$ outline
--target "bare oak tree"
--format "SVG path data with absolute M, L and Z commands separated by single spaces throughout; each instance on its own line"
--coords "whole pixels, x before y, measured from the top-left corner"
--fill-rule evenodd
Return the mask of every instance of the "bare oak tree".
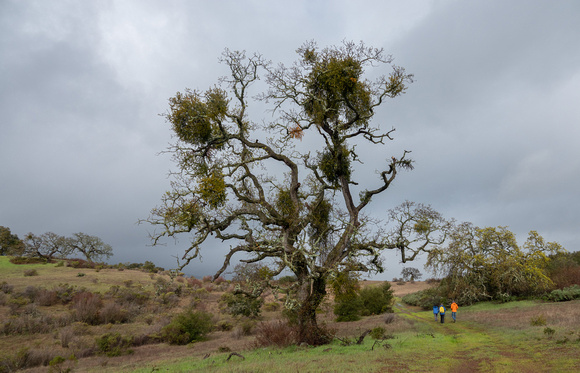
M 298 280 L 288 292 L 287 308 L 295 309 L 300 328 L 300 340 L 309 343 L 324 343 L 324 338 L 319 338 L 315 311 L 325 297 L 327 280 L 342 271 L 383 271 L 381 253 L 386 249 L 400 250 L 402 261 L 410 260 L 444 238 L 441 229 L 446 222 L 429 207 L 408 202 L 392 213 L 397 219 L 389 219 L 397 226 L 390 230 L 365 216 L 363 211 L 375 197 L 387 190 L 401 170 L 413 169 L 407 150 L 396 156 L 383 156 L 386 143 L 393 139 L 394 128 L 384 129 L 373 121 L 376 109 L 390 99 L 402 94 L 413 77 L 381 50 L 349 42 L 321 50 L 311 41 L 298 49 L 299 60 L 290 67 L 270 64 L 260 56 L 225 50 L 220 61 L 230 69 L 230 75 L 219 80 L 218 85 L 205 91 L 186 90 L 171 97 L 167 117 L 177 140 L 168 150 L 179 168 L 172 177 L 172 190 L 164 195 L 160 206 L 153 209 L 147 221 L 157 226 L 152 238 L 155 245 L 163 238 L 189 232 L 191 241 L 180 262 L 181 269 L 200 256 L 201 245 L 213 237 L 229 244 L 230 248 L 215 278 L 224 272 L 235 254 L 244 254 L 241 262 L 254 263 L 265 261 L 271 265 L 270 279 L 288 269 Z M 362 148 L 373 147 L 373 162 L 378 168 L 375 179 L 362 185 L 363 177 L 356 172 L 354 163 L 364 163 Z M 248 107 L 256 101 L 270 105 L 272 116 L 259 122 L 250 119 Z M 389 67 L 388 74 L 371 79 L 367 69 Z M 250 90 L 266 81 L 267 88 L 257 95 Z M 266 78 L 258 84 L 261 74 Z

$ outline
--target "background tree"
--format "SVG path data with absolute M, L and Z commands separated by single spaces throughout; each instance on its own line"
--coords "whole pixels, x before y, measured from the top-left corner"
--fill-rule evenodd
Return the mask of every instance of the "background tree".
M 449 297 L 457 299 L 464 303 L 471 303 L 482 300 L 496 299 L 505 300 L 512 296 L 527 295 L 542 293 L 551 288 L 553 284 L 547 273 L 550 255 L 564 252 L 563 248 L 555 242 L 547 242 L 535 231 L 530 232 L 528 238 L 522 247 L 518 246 L 514 234 L 505 227 L 476 228 L 470 223 L 463 223 L 456 226 L 449 236 L 449 244 L 445 247 L 433 250 L 429 254 L 427 266 L 446 277 L 442 283 Z
M 245 253 L 244 262 L 253 263 L 269 260 L 273 278 L 287 268 L 298 279 L 288 291 L 288 308 L 293 308 L 298 315 L 300 340 L 312 344 L 325 342 L 317 324 L 315 311 L 325 297 L 327 281 L 343 271 L 382 271 L 381 252 L 387 249 L 400 250 L 402 261 L 410 260 L 444 238 L 440 233 L 444 220 L 428 207 L 407 203 L 399 209 L 391 212 L 392 216 L 409 215 L 406 219 L 391 219 L 396 226 L 391 231 L 364 216 L 363 211 L 376 196 L 386 191 L 401 170 L 413 169 L 406 150 L 397 157 L 386 155 L 381 163 L 375 155 L 385 153 L 384 144 L 392 139 L 394 129 L 384 129 L 373 121 L 376 110 L 388 99 L 401 95 L 413 78 L 380 49 L 346 42 L 341 45 L 320 50 L 314 43 L 307 43 L 298 49 L 299 60 L 289 68 L 283 65 L 272 66 L 259 55 L 247 56 L 241 52 L 224 51 L 221 61 L 230 69 L 230 75 L 219 80 L 219 85 L 204 92 L 187 90 L 172 97 L 166 117 L 178 139 L 169 149 L 179 169 L 173 174 L 172 189 L 164 195 L 161 206 L 154 209 L 148 221 L 160 228 L 153 233 L 153 242 L 182 233 L 192 233 L 191 244 L 185 251 L 180 264 L 181 269 L 200 254 L 201 246 L 211 236 L 232 245 L 215 277 L 224 272 L 235 254 Z M 376 179 L 363 186 L 352 162 L 362 163 L 364 154 L 357 151 L 373 147 L 372 160 L 378 169 Z M 272 120 L 252 121 L 248 112 L 252 96 L 272 106 Z M 257 96 L 249 91 L 263 72 L 268 89 Z M 389 66 L 391 71 L 370 81 L 367 69 Z
M 70 249 L 75 250 L 83 254 L 87 261 L 91 262 L 101 260 L 104 258 L 110 258 L 113 254 L 113 250 L 111 246 L 104 243 L 98 236 L 91 236 L 81 232 L 73 234 L 74 235 L 66 240 Z
M 410 281 L 412 282 L 421 278 L 422 276 L 421 272 L 416 268 L 411 267 L 407 267 L 402 270 L 401 274 L 403 277 L 404 281 Z
M 72 250 L 66 237 L 51 232 L 47 232 L 39 236 L 37 236 L 32 233 L 28 233 L 25 238 L 25 254 L 26 256 L 42 258 L 49 261 L 56 257 L 65 258 L 70 254 Z
M 12 234 L 10 229 L 8 227 L 0 226 L 0 255 L 21 255 L 24 251 L 25 246 L 23 242 L 16 234 Z

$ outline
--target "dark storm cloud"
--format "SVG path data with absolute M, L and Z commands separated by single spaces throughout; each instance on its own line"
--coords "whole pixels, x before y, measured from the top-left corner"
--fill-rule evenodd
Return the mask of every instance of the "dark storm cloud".
M 99 236 L 114 247 L 114 262 L 154 260 L 160 266 L 172 267 L 187 244 L 187 237 L 158 248 L 149 248 L 147 233 L 152 227 L 134 224 L 147 216 L 168 186 L 167 173 L 172 166 L 168 156 L 156 156 L 170 141 L 169 127 L 159 115 L 167 110 L 167 98 L 186 87 L 205 90 L 228 71 L 216 61 L 225 47 L 262 53 L 265 58 L 290 64 L 296 57 L 294 50 L 307 40 L 315 40 L 322 46 L 352 40 L 383 48 L 417 78 L 403 97 L 388 103 L 376 116 L 387 128 L 396 127 L 395 140 L 372 156 L 381 161 L 411 149 L 417 169 L 401 176 L 389 193 L 377 200 L 372 213 L 384 219 L 385 211 L 407 199 L 432 205 L 446 216 L 484 226 L 507 225 L 516 232 L 521 242 L 531 228 L 575 251 L 580 245 L 577 229 L 580 180 L 579 120 L 580 52 L 578 47 L 580 3 L 573 1 L 391 1 L 298 1 L 288 5 L 269 1 L 171 2 L 151 1 L 79 2 L 71 1 L 0 1 L 0 109 L 2 113 L 0 140 L 0 223 L 20 235 L 50 231 L 66 235 L 79 231 Z M 214 272 L 227 247 L 212 245 L 204 254 L 203 263 L 192 266 L 190 271 L 200 276 Z M 373 170 L 381 165 L 370 162 L 356 170 L 369 182 L 377 181 Z M 270 118 L 260 105 L 252 105 L 255 122 Z M 400 275 L 396 257 L 387 278 Z

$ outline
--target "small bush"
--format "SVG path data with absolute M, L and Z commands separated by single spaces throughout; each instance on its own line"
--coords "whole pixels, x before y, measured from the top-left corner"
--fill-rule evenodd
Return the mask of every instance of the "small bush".
M 59 333 L 60 345 L 64 348 L 68 348 L 71 342 L 75 336 L 74 328 L 71 326 L 67 326 L 69 327 L 62 328 Z
M 394 313 L 390 313 L 386 315 L 384 319 L 385 324 L 390 324 L 394 322 L 396 318 L 395 314 Z
M 36 294 L 35 302 L 39 304 L 37 305 L 44 306 L 52 306 L 58 303 L 59 301 L 56 291 L 52 291 L 45 289 L 40 289 L 37 295 Z
M 161 330 L 161 338 L 168 343 L 181 345 L 196 341 L 201 340 L 212 330 L 213 326 L 211 314 L 205 312 L 189 309 L 177 315 L 170 323 Z
M 152 295 L 148 292 L 141 290 L 128 289 L 128 288 L 111 287 L 108 293 L 114 295 L 121 304 L 126 305 L 130 305 L 134 304 L 142 306 L 146 304 Z
M 3 281 L 0 285 L 0 291 L 1 291 L 6 294 L 10 294 L 13 292 L 14 288 L 14 286 L 9 284 L 5 281 Z
M 78 291 L 77 291 L 76 287 L 68 284 L 60 284 L 53 289 L 56 293 L 56 294 L 60 301 L 64 304 L 68 304 L 73 298 Z
M 580 299 L 580 285 L 574 285 L 569 287 L 560 290 L 560 289 L 552 291 L 547 297 L 547 299 L 555 302 L 568 301 L 576 299 Z
M 75 319 L 78 321 L 88 323 L 86 324 L 96 325 L 100 323 L 100 319 L 99 314 L 103 304 L 101 297 L 97 295 L 90 292 L 82 292 L 75 295 L 72 301 L 73 303 L 72 307 L 74 311 Z
M 542 314 L 539 315 L 531 318 L 530 323 L 533 326 L 545 326 L 546 324 L 546 319 L 544 315 Z
M 384 282 L 381 286 L 375 287 L 366 287 L 360 290 L 359 294 L 362 302 L 363 309 L 367 311 L 368 314 L 375 315 L 387 312 L 393 312 L 392 307 L 395 300 L 393 291 L 389 282 Z
M 32 302 L 34 302 L 39 292 L 39 290 L 37 287 L 31 286 L 27 286 L 22 294 L 26 297 Z
M 545 327 L 543 333 L 544 331 L 544 334 L 551 338 L 555 333 L 555 329 L 549 328 L 551 327 Z
M 298 334 L 297 327 L 281 321 L 277 321 L 275 322 L 265 322 L 258 325 L 256 333 L 256 340 L 255 342 L 257 347 L 264 347 L 273 346 L 281 348 L 296 344 L 298 340 Z
M 335 303 L 334 310 L 334 314 L 337 316 L 336 321 L 340 322 L 344 322 L 357 321 L 361 319 L 360 313 L 362 308 L 362 303 L 361 299 L 357 296 L 353 296 L 352 298 L 341 298 L 338 303 Z
M 38 276 L 38 273 L 36 269 L 29 269 L 24 271 L 24 276 Z
M 114 324 L 117 323 L 124 323 L 129 320 L 129 316 L 128 312 L 119 305 L 111 302 L 106 304 L 101 310 L 99 315 L 101 323 L 107 324 L 110 323 Z
M 386 330 L 382 327 L 376 327 L 371 330 L 370 334 L 369 334 L 371 338 L 376 339 L 383 339 L 385 335 Z
M 134 352 L 130 348 L 132 345 L 132 338 L 128 337 L 126 338 L 122 337 L 119 333 L 108 333 L 96 338 L 96 344 L 99 352 L 109 357 L 120 356 L 126 354 L 130 354 Z
M 363 306 L 361 298 L 357 295 L 360 288 L 358 277 L 351 273 L 342 272 L 338 274 L 334 280 L 330 284 L 332 287 L 335 297 L 334 313 L 337 317 L 336 321 L 342 322 L 351 321 L 356 321 L 360 319 L 360 313 Z
M 189 277 L 188 279 L 187 277 L 187 286 L 193 288 L 193 289 L 197 289 L 202 287 L 202 283 L 200 280 L 193 277 Z
M 434 304 L 440 304 L 445 300 L 439 293 L 438 288 L 430 288 L 424 290 L 409 294 L 405 295 L 402 299 L 402 301 L 409 305 L 422 307 L 425 310 L 431 309 Z
M 217 325 L 218 330 L 225 331 L 229 331 L 233 329 L 233 325 L 228 321 L 224 320 L 222 320 L 218 322 Z
M 77 362 L 77 358 L 72 354 L 69 358 L 65 358 L 61 356 L 56 356 L 48 363 L 49 367 L 48 373 L 57 373 L 72 372 L 74 367 Z
M 221 298 L 221 302 L 225 303 L 227 310 L 227 312 L 235 316 L 239 315 L 249 317 L 258 317 L 261 312 L 261 307 L 264 301 L 261 297 L 256 298 L 252 298 L 243 294 L 224 293 Z
M 23 264 L 43 264 L 48 262 L 45 258 L 35 257 L 14 257 L 10 259 L 10 263 L 19 265 Z

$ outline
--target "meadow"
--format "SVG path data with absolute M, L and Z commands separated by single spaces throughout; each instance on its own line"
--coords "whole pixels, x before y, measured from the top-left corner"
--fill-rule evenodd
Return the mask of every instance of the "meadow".
M 434 321 L 432 312 L 409 306 L 396 299 L 395 313 L 364 317 L 360 321 L 334 323 L 331 298 L 320 308 L 319 319 L 335 330 L 337 337 L 331 344 L 317 347 L 293 346 L 283 348 L 255 347 L 256 334 L 262 322 L 272 322 L 281 318 L 280 308 L 271 306 L 277 302 L 271 295 L 259 320 L 228 316 L 218 300 L 234 286 L 227 281 L 212 283 L 206 279 L 170 278 L 167 273 L 155 273 L 119 268 L 76 268 L 61 263 L 16 265 L 10 263 L 6 257 L 0 257 L 0 371 L 53 372 L 75 371 L 82 372 L 299 372 L 400 372 L 573 372 L 580 371 L 580 301 L 560 302 L 522 301 L 499 304 L 488 302 L 466 307 L 460 305 L 457 323 L 453 323 L 448 314 L 445 325 Z M 205 340 L 183 346 L 170 345 L 154 338 L 172 317 L 183 309 L 192 306 L 212 313 L 215 327 Z M 88 293 L 98 294 L 100 313 L 109 315 L 109 319 L 90 322 L 79 317 L 88 311 L 75 302 L 81 292 L 89 301 Z M 119 356 L 108 356 L 97 348 L 102 336 L 118 334 L 132 343 Z M 423 282 L 400 284 L 392 283 L 397 297 L 430 286 Z M 358 344 L 359 337 L 367 330 L 373 330 Z M 376 285 L 371 280 L 363 286 Z M 67 297 L 74 299 L 69 302 L 62 301 Z

